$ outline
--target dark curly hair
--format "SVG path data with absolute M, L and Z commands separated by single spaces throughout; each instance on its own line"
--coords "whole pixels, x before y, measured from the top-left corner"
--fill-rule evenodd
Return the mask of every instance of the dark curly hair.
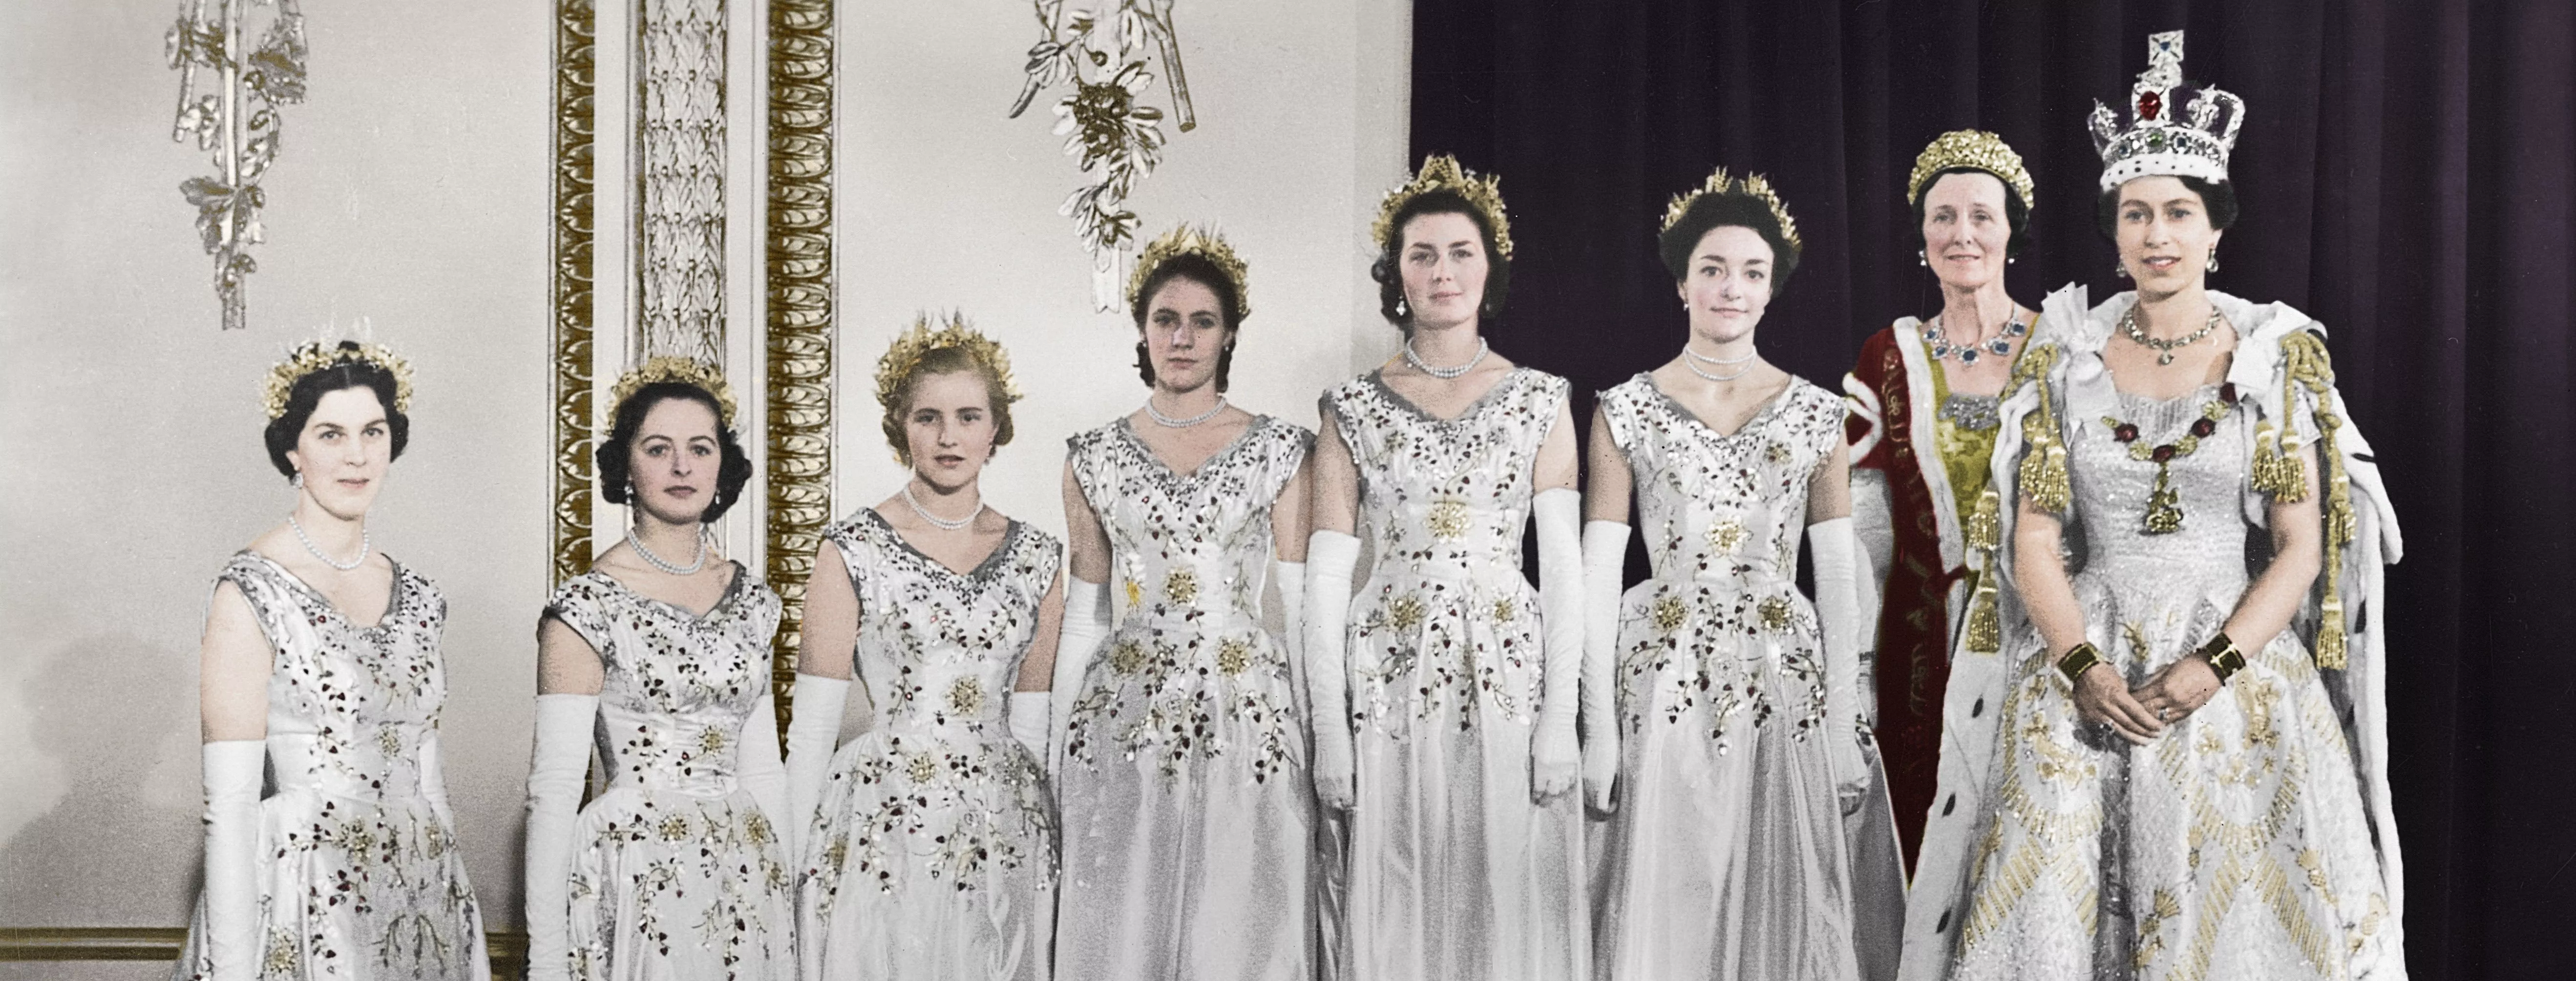
M 1913 224 L 1910 232 L 1919 251 L 1928 249 L 1928 244 L 1921 233 L 1927 211 L 1924 201 L 1930 189 L 1944 177 L 1954 174 L 1968 174 L 1981 175 L 1996 179 L 2003 187 L 2005 199 L 2005 212 L 2010 235 L 2006 251 L 2007 258 L 2017 257 L 2025 251 L 2031 241 L 2028 227 L 2029 207 L 2012 184 L 1981 168 L 1967 167 L 1952 167 L 1936 172 L 1922 184 L 1924 193 L 1916 195 L 1912 205 Z
M 1149 273 L 1131 306 L 1132 316 L 1140 332 L 1145 328 L 1150 306 L 1157 293 L 1173 279 L 1184 279 L 1198 283 L 1216 294 L 1227 339 L 1220 350 L 1214 382 L 1217 391 L 1223 393 L 1229 389 L 1231 360 L 1234 352 L 1234 339 L 1240 327 L 1241 299 L 1231 280 L 1213 261 L 1198 253 L 1184 252 L 1165 260 Z M 1147 345 L 1141 338 L 1136 347 L 1136 364 L 1143 382 L 1150 387 L 1156 382 Z
M 616 407 L 611 431 L 599 445 L 594 456 L 605 498 L 612 504 L 629 504 L 627 489 L 631 479 L 630 458 L 637 431 L 653 407 L 666 400 L 683 399 L 703 404 L 719 421 L 718 440 L 721 448 L 716 495 L 698 518 L 703 523 L 715 522 L 737 502 L 752 473 L 751 463 L 733 431 L 721 423 L 723 412 L 714 396 L 698 386 L 678 381 L 662 381 L 643 385 Z
M 1370 267 L 1371 278 L 1380 285 L 1381 315 L 1409 335 L 1412 329 L 1409 316 L 1398 314 L 1398 304 L 1405 298 L 1399 265 L 1404 227 L 1417 217 L 1434 214 L 1462 214 L 1476 226 L 1489 266 L 1484 293 L 1478 308 L 1481 317 L 1490 320 L 1501 315 L 1509 291 L 1511 260 L 1500 252 L 1494 231 L 1480 212 L 1457 192 L 1445 189 L 1427 192 L 1411 198 L 1391 218 L 1387 240 L 1379 243 L 1379 254 Z
M 264 431 L 264 442 L 274 467 L 291 482 L 297 472 L 288 454 L 296 449 L 303 429 L 322 397 L 330 393 L 356 387 L 372 390 L 385 411 L 391 442 L 391 460 L 398 460 L 408 446 L 408 416 L 397 407 L 397 381 L 391 373 L 372 362 L 354 356 L 362 347 L 354 341 L 341 341 L 337 349 L 352 356 L 325 369 L 305 374 L 294 383 L 282 414 L 269 421 Z
M 2223 230 L 2233 227 L 2239 216 L 2239 206 L 2231 183 L 2207 181 L 2197 177 L 2177 176 L 2178 180 L 2189 190 L 2200 196 L 2205 206 L 2209 223 L 2213 229 Z M 2120 189 L 2115 187 L 2102 193 L 2097 202 L 2097 226 L 2104 236 L 2116 242 Z
M 1694 199 L 1680 219 L 1659 235 L 1660 258 L 1677 283 L 1687 278 L 1694 249 L 1709 230 L 1725 226 L 1745 227 L 1760 236 L 1773 252 L 1772 293 L 1775 298 L 1785 290 L 1799 262 L 1798 251 L 1790 245 L 1768 203 L 1743 193 L 1703 194 Z

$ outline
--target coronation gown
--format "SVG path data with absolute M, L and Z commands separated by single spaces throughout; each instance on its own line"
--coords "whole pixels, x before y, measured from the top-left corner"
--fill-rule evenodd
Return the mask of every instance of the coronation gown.
M 1035 637 L 1041 602 L 1058 574 L 1063 547 L 1054 537 L 1014 520 L 993 552 L 969 573 L 960 574 L 915 549 L 874 510 L 864 509 L 822 532 L 840 550 L 860 605 L 854 667 L 875 709 L 874 727 L 836 750 L 803 846 L 797 890 L 800 956 L 806 979 L 1048 979 L 1057 874 L 1055 824 L 1042 765 L 1009 731 L 1006 712 L 1014 684 Z
M 273 649 L 265 743 L 270 794 L 260 802 L 256 971 L 261 979 L 482 979 L 490 976 L 483 925 L 454 837 L 451 817 L 432 801 L 421 749 L 435 733 L 447 689 L 439 644 L 447 605 L 431 581 L 396 562 L 392 599 L 376 625 L 356 626 L 316 590 L 265 556 L 237 552 L 219 577 L 240 589 Z M 205 945 L 206 913 L 201 896 L 174 978 L 203 979 L 212 975 Z
M 1794 582 L 1812 478 L 1842 439 L 1843 405 L 1834 395 L 1797 378 L 1733 434 L 1719 435 L 1641 375 L 1600 395 L 1600 413 L 1634 474 L 1640 530 L 1652 558 L 1653 578 L 1626 591 L 1620 612 L 1616 670 L 1620 761 L 1615 808 L 1594 837 L 1596 979 L 1855 979 L 1843 821 L 1827 740 L 1855 738 L 1850 721 L 1828 719 L 1818 612 Z
M 2320 328 L 2292 309 L 2210 294 L 2241 340 L 2226 380 L 2168 400 L 2117 392 L 2099 354 L 2132 293 L 2083 311 L 2081 290 L 2069 290 L 2045 311 L 2038 383 L 2007 390 L 2006 438 L 2026 419 L 2066 448 L 2066 560 L 2087 639 L 2132 686 L 2197 649 L 2223 628 L 2262 566 L 2269 545 L 2267 473 L 2275 433 L 2322 452 L 2299 466 L 2322 486 L 2327 566 L 2304 611 L 2277 637 L 2240 640 L 2247 664 L 2201 707 L 2140 748 L 2079 719 L 2068 684 L 2028 620 L 2008 616 L 2003 644 L 1994 686 L 1976 705 L 1995 720 L 1983 769 L 1945 782 L 1944 797 L 1973 809 L 1975 828 L 1925 855 L 1961 854 L 1965 861 L 1956 900 L 1937 865 L 1918 878 L 1908 975 L 1941 957 L 1954 979 L 2402 979 L 2401 920 L 2390 890 L 2396 858 L 2381 752 L 2377 567 L 2397 541 L 2368 450 L 2331 387 Z M 1997 448 L 1996 480 L 2012 480 L 2018 439 Z M 2317 636 L 2349 649 L 2348 663 L 2317 653 Z
M 605 670 L 594 737 L 608 773 L 607 788 L 583 807 L 577 820 L 568 897 L 571 976 L 578 978 L 777 981 L 794 977 L 792 890 L 782 829 L 743 781 L 738 754 L 777 751 L 751 744 L 750 716 L 770 685 L 771 643 L 781 616 L 780 597 L 735 562 L 733 577 L 719 601 L 701 616 L 636 592 L 599 570 L 568 580 L 554 595 L 545 612 L 570 628 L 596 651 Z
M 1569 388 L 1563 378 L 1518 366 L 1457 417 L 1445 421 L 1420 411 L 1373 372 L 1330 390 L 1321 401 L 1350 450 L 1359 475 L 1362 536 L 1377 558 L 1352 601 L 1346 636 L 1356 775 L 1348 860 L 1346 972 L 1357 981 L 1427 978 L 1572 979 L 1590 968 L 1579 791 L 1533 803 L 1532 746 L 1546 664 L 1537 594 L 1521 571 L 1522 545 L 1534 498 L 1533 472 L 1540 447 L 1564 407 Z
M 1113 580 L 1127 598 L 1126 616 L 1087 670 L 1069 719 L 1065 762 L 1057 780 L 1064 855 L 1055 971 L 1065 979 L 1306 979 L 1314 976 L 1315 908 L 1310 877 L 1315 827 L 1305 725 L 1286 648 L 1262 627 L 1260 600 L 1273 537 L 1271 510 L 1312 447 L 1309 430 L 1260 415 L 1235 440 L 1185 476 L 1167 468 L 1123 418 L 1068 440 L 1073 475 L 1111 542 Z

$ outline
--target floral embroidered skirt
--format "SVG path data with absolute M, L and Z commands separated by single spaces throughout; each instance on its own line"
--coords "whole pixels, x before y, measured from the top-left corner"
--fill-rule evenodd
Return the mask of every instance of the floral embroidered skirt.
M 260 894 L 258 976 L 262 979 L 403 979 L 407 981 L 482 981 L 490 976 L 482 919 L 452 834 L 424 799 L 416 796 L 369 801 L 291 788 L 261 803 L 261 850 L 257 871 Z M 212 976 L 205 947 L 206 913 L 201 896 L 174 978 L 191 981 Z
M 780 834 L 745 789 L 705 796 L 614 785 L 582 810 L 575 841 L 586 843 L 575 855 L 569 888 L 572 977 L 638 981 L 721 979 L 728 981 L 791 981 L 795 972 L 791 883 Z
M 1306 761 L 1306 740 L 1282 649 L 1249 619 L 1220 629 L 1132 617 L 1091 666 L 1069 722 L 1068 760 L 1058 782 L 1063 834 L 1063 875 L 1056 941 L 1056 975 L 1067 980 L 1146 978 L 1310 979 L 1315 958 L 1314 806 Z
M 803 977 L 818 979 L 905 978 L 1041 981 L 1048 978 L 1055 904 L 1056 836 L 1043 770 L 1023 746 L 991 725 L 987 736 L 870 731 L 837 751 L 799 863 L 797 910 Z

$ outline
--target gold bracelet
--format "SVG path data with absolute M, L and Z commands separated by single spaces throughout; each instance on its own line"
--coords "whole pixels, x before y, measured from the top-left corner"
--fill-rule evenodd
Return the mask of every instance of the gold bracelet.
M 2097 664 L 2103 663 L 2097 648 L 2088 642 L 2083 642 L 2072 648 L 2057 661 L 2057 668 L 2067 679 L 2071 685 L 2075 684 L 2085 671 Z
M 2227 634 L 2220 632 L 2195 652 L 2206 658 L 2219 682 L 2223 685 L 2235 674 L 2244 669 L 2247 663 L 2242 652 Z

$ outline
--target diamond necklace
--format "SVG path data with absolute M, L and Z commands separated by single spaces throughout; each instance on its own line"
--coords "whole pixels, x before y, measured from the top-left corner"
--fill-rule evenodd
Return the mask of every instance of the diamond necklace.
M 663 572 L 675 576 L 687 576 L 697 573 L 704 567 L 707 557 L 706 543 L 703 527 L 697 537 L 694 560 L 685 567 L 669 562 L 649 550 L 638 535 L 634 526 L 630 525 L 626 535 L 626 542 L 651 565 Z
M 2008 357 L 2011 353 L 2012 339 L 2024 336 L 2029 328 L 2017 318 L 2009 318 L 1999 333 L 1983 342 L 1963 345 L 1952 342 L 1946 335 L 1942 316 L 1937 316 L 1923 329 L 1922 336 L 1930 349 L 1930 356 L 1937 361 L 1955 355 L 1960 365 L 1974 365 L 1980 356 L 1980 349 L 1999 357 Z
M 906 503 L 915 514 L 935 527 L 951 531 L 963 529 L 972 523 L 986 509 L 979 492 L 977 508 L 964 518 L 952 520 L 939 518 L 928 511 L 916 500 L 908 481 L 902 488 L 900 493 Z
M 371 552 L 371 537 L 362 519 L 361 526 L 362 539 L 360 551 L 357 557 L 344 564 L 324 553 L 306 533 L 296 516 L 290 513 L 290 524 L 303 547 L 317 559 L 337 570 L 350 571 L 362 566 Z
M 2137 305 L 2133 303 L 2123 314 L 2120 323 L 2125 333 L 2133 342 L 2159 351 L 2158 365 L 2171 364 L 2175 357 L 2175 350 L 2199 341 L 2214 331 L 2221 323 L 2220 313 L 2213 304 L 2203 327 L 2187 336 L 2172 341 L 2154 338 L 2144 333 L 2137 317 Z
M 1423 361 L 1415 350 L 1410 338 L 1404 343 L 1403 352 L 1406 361 L 1415 368 L 1433 377 L 1449 380 L 1463 376 L 1480 364 L 1490 351 L 1489 343 L 1480 336 L 1478 350 L 1475 356 L 1463 364 L 1453 368 L 1435 368 Z
M 1213 418 L 1227 407 L 1227 401 L 1220 394 L 1214 406 L 1205 412 L 1189 418 L 1175 418 L 1164 414 L 1157 408 L 1150 394 L 1144 406 L 1150 418 L 1160 425 L 1171 428 L 1186 428 L 1203 423 Z

